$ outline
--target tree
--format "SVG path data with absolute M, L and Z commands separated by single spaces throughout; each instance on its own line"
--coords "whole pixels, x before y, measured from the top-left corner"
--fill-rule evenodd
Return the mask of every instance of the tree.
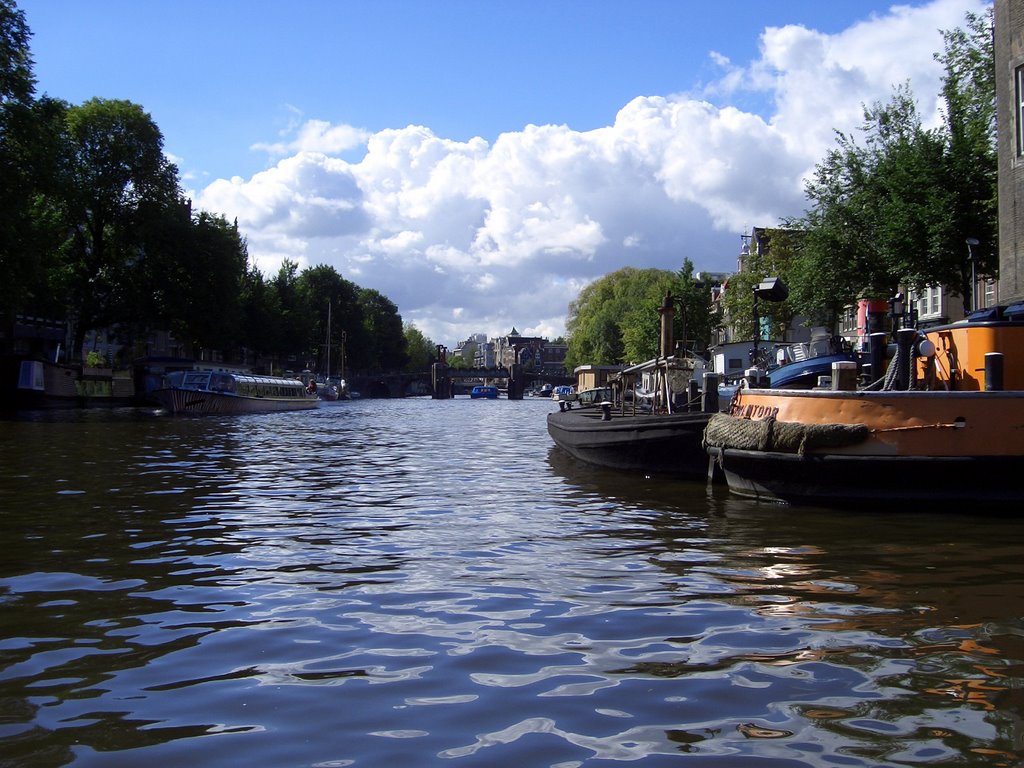
M 410 323 L 405 323 L 403 330 L 408 358 L 406 366 L 406 371 L 420 372 L 429 368 L 436 358 L 436 344 L 422 333 L 416 326 Z
M 26 105 L 31 103 L 35 89 L 35 82 L 29 44 L 31 33 L 26 23 L 24 14 L 12 0 L 0 0 L 0 105 L 11 103 Z
M 274 286 L 266 280 L 258 268 L 251 265 L 243 279 L 240 298 L 240 302 L 243 319 L 242 334 L 239 340 L 242 346 L 250 348 L 258 354 L 272 354 L 284 346 L 280 331 L 282 311 Z
M 163 139 L 158 127 L 141 107 L 128 101 L 94 99 L 67 110 L 66 123 L 68 142 L 68 184 L 62 202 L 68 234 L 64 252 L 63 286 L 75 324 L 74 348 L 79 351 L 86 331 L 126 320 L 124 303 L 119 301 L 125 276 L 133 273 L 132 264 L 139 258 L 139 220 L 144 209 L 166 207 L 180 201 L 176 167 L 163 154 Z
M 270 284 L 273 295 L 273 304 L 278 308 L 278 332 L 276 336 L 276 347 L 269 351 L 280 361 L 286 361 L 292 365 L 304 366 L 308 362 L 313 324 L 308 313 L 308 305 L 303 302 L 298 283 L 298 267 L 297 263 L 285 258 Z
M 405 345 L 406 341 L 403 329 L 402 319 L 395 304 L 380 292 L 372 289 L 360 289 L 359 294 L 359 304 L 362 310 L 364 326 L 372 348 L 371 367 L 380 370 L 401 370 L 408 364 L 408 356 Z
M 467 369 L 475 367 L 476 355 L 479 348 L 478 342 L 474 339 L 468 339 L 460 345 L 459 349 L 454 351 L 449 359 L 449 366 L 457 368 Z
M 298 279 L 298 288 L 307 314 L 312 323 L 308 345 L 308 356 L 317 362 L 319 368 L 330 375 L 341 369 L 344 363 L 342 355 L 348 360 L 355 360 L 358 366 L 365 343 L 362 332 L 363 320 L 363 310 L 359 303 L 359 287 L 345 279 L 333 266 L 318 265 L 303 270 Z M 326 371 L 329 356 L 331 371 Z M 329 355 L 327 345 L 329 337 L 331 347 Z
M 228 222 L 223 216 L 200 212 L 191 222 L 187 251 L 179 262 L 179 273 L 185 280 L 182 296 L 187 302 L 175 312 L 186 332 L 185 338 L 193 339 L 199 346 L 229 351 L 240 345 L 244 315 L 241 302 L 242 287 L 248 268 L 247 246 L 236 225 Z
M 694 273 L 694 266 L 690 258 L 685 258 L 681 269 L 676 276 L 676 286 L 674 290 L 677 307 L 675 335 L 678 341 L 683 343 L 684 347 L 702 355 L 706 352 L 711 340 L 712 331 L 717 322 L 712 313 L 711 288 L 700 275 Z
M 666 293 L 673 294 L 678 287 L 675 274 L 666 270 L 626 267 L 599 278 L 585 287 L 570 305 L 566 324 L 569 337 L 565 366 L 570 370 L 581 364 L 607 365 L 641 361 L 657 356 L 660 333 L 660 317 L 658 310 Z
M 944 285 L 963 296 L 966 309 L 971 289 L 966 239 L 973 236 L 986 244 L 980 252 L 980 272 L 992 273 L 995 262 L 996 214 L 995 92 L 991 28 L 984 18 L 970 15 L 966 29 L 945 33 L 945 51 L 936 57 L 944 63 L 944 123 L 940 129 L 924 130 L 909 86 L 898 87 L 887 104 L 877 103 L 865 110 L 863 146 L 849 136 L 837 134 L 837 147 L 829 152 L 804 188 L 811 206 L 803 217 L 786 221 L 784 225 L 808 231 L 793 272 L 794 306 L 807 314 L 824 309 L 835 316 L 844 306 L 864 294 L 888 298 L 902 285 L 918 290 L 930 285 Z
M 945 284 L 963 287 L 964 309 L 968 311 L 971 300 L 971 267 L 966 259 L 956 260 L 955 255 L 966 255 L 966 238 L 979 239 L 976 270 L 979 275 L 995 276 L 998 267 L 997 150 L 995 76 L 992 7 L 983 15 L 967 14 L 965 27 L 943 33 L 945 51 L 935 56 L 945 67 L 943 90 L 947 147 L 948 181 L 953 183 L 952 207 L 947 213 L 947 226 L 942 229 L 943 248 L 954 256 L 949 267 L 960 266 L 958 283 L 950 281 L 951 275 L 943 280 Z
M 775 277 L 779 278 L 789 287 L 797 280 L 796 273 L 800 265 L 798 258 L 806 233 L 783 228 L 768 228 L 759 230 L 748 255 L 744 255 L 744 266 L 742 271 L 729 277 L 722 299 L 723 306 L 738 339 L 771 338 L 781 338 L 797 313 L 792 299 L 780 302 L 758 301 L 757 312 L 759 328 L 755 328 L 753 307 L 754 301 L 754 289 L 767 278 Z
M 39 261 L 30 247 L 32 218 L 30 212 L 37 185 L 30 159 L 36 131 L 33 109 L 33 99 L 35 84 L 29 47 L 30 34 L 23 12 L 10 0 L 0 0 L 0 180 L 0 306 L 0 321 L 6 325 L 13 322 L 15 312 L 25 302 L 31 283 L 39 279 Z

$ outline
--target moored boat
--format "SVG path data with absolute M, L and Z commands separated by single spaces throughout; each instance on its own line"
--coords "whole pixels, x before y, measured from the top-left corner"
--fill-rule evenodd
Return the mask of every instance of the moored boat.
M 554 387 L 551 391 L 550 398 L 559 404 L 560 409 L 564 410 L 571 409 L 577 397 L 575 387 L 568 385 L 561 385 Z
M 135 403 L 135 384 L 129 372 L 69 365 L 20 356 L 7 356 L 0 360 L 0 411 L 12 411 L 46 409 L 63 409 L 104 406 L 109 407 L 129 406 Z
M 703 361 L 695 357 L 670 355 L 674 345 L 672 337 L 672 297 L 667 295 L 662 307 L 661 357 L 624 369 L 610 379 L 611 386 L 588 389 L 559 398 L 557 387 L 553 396 L 559 403 L 559 410 L 547 414 L 548 432 L 555 444 L 567 453 L 585 462 L 614 469 L 686 477 L 703 477 L 707 472 L 708 458 L 702 445 L 702 436 L 712 414 L 698 410 L 698 403 L 706 402 L 691 389 L 691 383 L 697 383 L 704 367 Z M 642 407 L 638 387 L 641 383 L 650 393 L 650 399 Z M 709 409 L 717 411 L 717 384 L 713 401 L 707 401 Z
M 620 413 L 607 418 L 600 406 L 550 412 L 547 417 L 548 432 L 557 446 L 577 459 L 593 464 L 618 470 L 639 471 L 677 476 L 702 477 L 706 473 L 708 458 L 701 445 L 702 436 L 711 414 L 699 412 L 657 413 Z
M 204 370 L 206 371 L 177 371 L 165 376 L 165 387 L 152 391 L 152 396 L 171 414 L 238 414 L 297 410 L 315 408 L 319 401 L 315 391 L 311 393 L 301 380 L 270 376 L 261 376 Z
M 746 497 L 798 503 L 849 504 L 908 501 L 972 505 L 988 503 L 994 512 L 1001 503 L 1024 500 L 1024 485 L 1019 481 L 1024 462 L 1024 324 L 1014 319 L 963 323 L 929 329 L 924 333 L 901 331 L 895 366 L 903 365 L 907 381 L 904 389 L 802 390 L 741 388 L 735 395 L 727 414 L 714 416 L 705 433 L 706 449 L 733 492 Z

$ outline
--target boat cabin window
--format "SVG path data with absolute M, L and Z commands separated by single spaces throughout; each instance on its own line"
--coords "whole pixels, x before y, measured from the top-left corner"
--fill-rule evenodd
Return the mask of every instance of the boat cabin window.
M 182 384 L 183 387 L 193 389 L 205 390 L 209 388 L 210 372 L 187 372 L 184 377 Z
M 209 388 L 212 391 L 232 393 L 236 391 L 234 377 L 229 374 L 221 373 L 211 374 Z

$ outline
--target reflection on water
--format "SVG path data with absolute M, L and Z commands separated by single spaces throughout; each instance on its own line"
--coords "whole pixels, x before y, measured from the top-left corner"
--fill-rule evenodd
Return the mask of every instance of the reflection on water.
M 457 401 L 345 401 L 298 414 L 178 420 L 135 411 L 55 415 L 0 423 L 0 765 L 137 765 L 143 761 L 213 765 L 599 765 L 643 759 L 654 766 L 684 755 L 697 766 L 900 765 L 1014 766 L 1023 760 L 1024 571 L 1020 530 L 1006 519 L 878 510 L 856 513 L 757 505 L 700 484 L 601 471 L 581 465 L 552 448 L 543 424 L 550 402 Z

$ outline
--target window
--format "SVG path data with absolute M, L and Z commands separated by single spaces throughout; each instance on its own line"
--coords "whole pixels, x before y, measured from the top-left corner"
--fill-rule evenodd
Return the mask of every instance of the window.
M 941 316 L 942 312 L 942 291 L 941 287 L 935 286 L 930 286 L 921 291 L 912 293 L 911 295 L 916 304 L 917 315 L 919 319 L 935 318 Z
M 984 307 L 995 307 L 998 302 L 996 295 L 997 291 L 997 282 L 993 280 L 986 280 L 984 284 L 983 299 L 984 303 Z
M 1015 116 L 1016 124 L 1015 128 L 1016 138 L 1016 153 L 1017 157 L 1024 157 L 1024 64 L 1015 68 Z
M 843 334 L 852 334 L 858 332 L 858 315 L 856 306 L 851 305 L 844 308 L 841 323 L 841 330 Z

